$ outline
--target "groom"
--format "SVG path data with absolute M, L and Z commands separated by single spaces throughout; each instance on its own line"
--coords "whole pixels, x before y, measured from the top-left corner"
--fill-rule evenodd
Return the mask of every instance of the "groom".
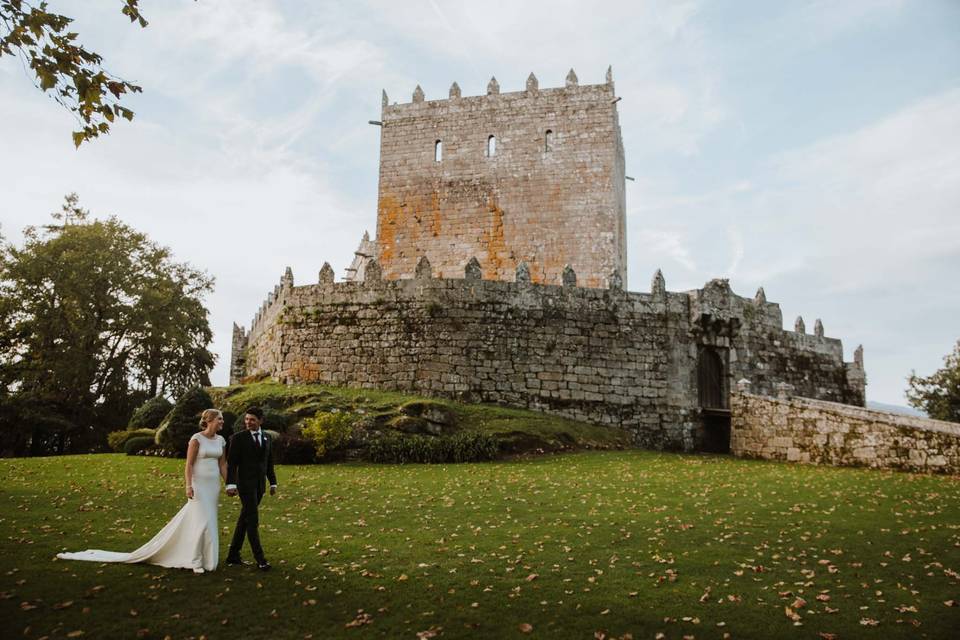
M 259 570 L 268 571 L 271 566 L 265 557 L 260 541 L 258 529 L 258 505 L 265 492 L 267 478 L 270 482 L 270 494 L 275 496 L 277 484 L 272 458 L 272 440 L 261 428 L 265 413 L 258 407 L 254 406 L 245 410 L 244 421 L 246 430 L 231 436 L 228 452 L 228 467 L 226 493 L 230 496 L 240 495 L 242 506 L 226 560 L 227 565 L 243 565 L 240 554 L 245 535 L 248 539 Z

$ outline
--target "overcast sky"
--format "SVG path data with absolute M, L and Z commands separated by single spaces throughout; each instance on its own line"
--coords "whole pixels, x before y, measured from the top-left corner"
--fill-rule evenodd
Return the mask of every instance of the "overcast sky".
M 74 117 L 36 89 L 17 59 L 0 58 L 0 220 L 5 236 L 19 243 L 25 225 L 45 223 L 70 191 L 96 216 L 116 215 L 216 278 L 216 291 L 208 299 L 218 361 L 213 383 L 226 384 L 232 321 L 248 326 L 255 310 L 289 264 L 298 284 L 314 282 L 325 260 L 341 278 L 364 230 L 375 232 L 379 129 L 366 123 L 379 117 L 382 88 L 393 101 L 408 102 L 417 83 L 430 99 L 445 98 L 454 80 L 466 95 L 481 95 L 493 74 L 504 92 L 520 90 L 532 70 L 543 88 L 561 86 L 571 66 L 583 84 L 601 83 L 612 64 L 627 162 L 627 189 L 629 289 L 648 292 L 651 275 L 661 267 L 670 291 L 698 288 L 713 277 L 729 278 L 735 293 L 750 297 L 762 284 L 770 301 L 780 303 L 788 329 L 800 313 L 810 328 L 821 317 L 828 336 L 842 339 L 847 361 L 860 342 L 865 348 L 869 400 L 903 404 L 906 375 L 933 372 L 960 336 L 960 4 L 955 0 L 567 2 L 414 0 L 382 1 L 148 0 L 140 4 L 151 25 L 142 31 L 120 15 L 121 0 L 51 0 L 51 9 L 73 17 L 82 43 L 103 56 L 108 70 L 145 88 L 130 103 L 137 118 L 76 151 L 71 143 Z

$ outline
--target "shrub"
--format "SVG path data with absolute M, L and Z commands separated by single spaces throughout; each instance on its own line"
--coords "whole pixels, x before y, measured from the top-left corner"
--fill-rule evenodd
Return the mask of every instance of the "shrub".
M 317 458 L 322 458 L 339 449 L 343 449 L 350 443 L 357 420 L 356 416 L 343 412 L 334 413 L 318 412 L 314 417 L 305 421 L 305 425 L 302 431 L 302 436 L 311 442 L 315 448 Z
M 448 438 L 441 438 L 447 442 L 449 461 L 454 462 L 465 462 L 486 461 L 496 459 L 499 453 L 499 442 L 493 435 L 473 432 L 456 434 Z
M 293 421 L 292 417 L 283 412 L 269 408 L 264 408 L 264 418 L 261 426 L 263 429 L 281 433 L 285 432 Z M 224 412 L 224 431 L 226 432 L 228 427 L 227 418 L 228 414 L 234 418 L 231 423 L 230 433 L 239 433 L 246 429 L 244 418 L 245 414 L 242 413 L 238 415 L 228 412 Z
M 134 437 L 149 437 L 152 443 L 154 441 L 155 433 L 155 429 L 149 428 L 141 428 L 139 429 L 130 429 L 111 432 L 107 434 L 108 445 L 113 451 L 118 452 L 125 451 L 125 445 L 127 441 Z
M 233 413 L 229 411 L 222 411 L 222 415 L 224 420 L 223 428 L 219 434 L 229 441 L 230 436 L 235 432 L 235 424 L 237 420 L 237 416 Z
M 270 408 L 264 408 L 264 419 L 261 426 L 265 429 L 276 432 L 281 433 L 285 432 L 293 420 L 293 419 L 284 412 Z
M 138 408 L 133 413 L 128 424 L 128 429 L 135 429 L 146 428 L 155 429 L 160 425 L 174 406 L 167 399 L 161 396 L 157 396 L 148 400 Z
M 490 435 L 481 433 L 462 433 L 448 437 L 410 436 L 387 436 L 370 443 L 369 454 L 371 461 L 382 463 L 436 463 L 485 461 L 495 459 L 499 451 L 499 446 L 495 438 Z
M 136 436 L 128 439 L 124 445 L 123 450 L 126 455 L 136 455 L 154 445 L 154 437 L 150 436 Z
M 190 437 L 199 430 L 199 418 L 203 410 L 211 407 L 212 401 L 207 393 L 200 387 L 195 387 L 184 393 L 178 400 L 161 425 L 156 435 L 156 442 L 166 449 L 174 451 L 179 455 L 185 455 Z
M 274 440 L 274 461 L 278 464 L 310 464 L 316 461 L 316 454 L 313 442 L 307 439 L 283 434 Z

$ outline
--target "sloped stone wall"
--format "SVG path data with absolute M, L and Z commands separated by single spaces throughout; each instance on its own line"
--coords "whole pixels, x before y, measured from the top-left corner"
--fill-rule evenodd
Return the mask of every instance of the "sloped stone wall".
M 738 456 L 841 466 L 858 466 L 926 472 L 960 474 L 960 424 L 906 416 L 835 403 L 797 397 L 777 398 L 739 392 L 731 397 L 731 453 Z

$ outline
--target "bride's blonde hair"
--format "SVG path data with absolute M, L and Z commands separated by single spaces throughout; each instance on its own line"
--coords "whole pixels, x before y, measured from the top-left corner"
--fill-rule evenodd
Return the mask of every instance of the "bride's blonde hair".
M 223 416 L 219 409 L 210 408 L 203 411 L 200 419 L 199 426 L 201 429 L 205 428 L 206 424 L 218 416 Z

